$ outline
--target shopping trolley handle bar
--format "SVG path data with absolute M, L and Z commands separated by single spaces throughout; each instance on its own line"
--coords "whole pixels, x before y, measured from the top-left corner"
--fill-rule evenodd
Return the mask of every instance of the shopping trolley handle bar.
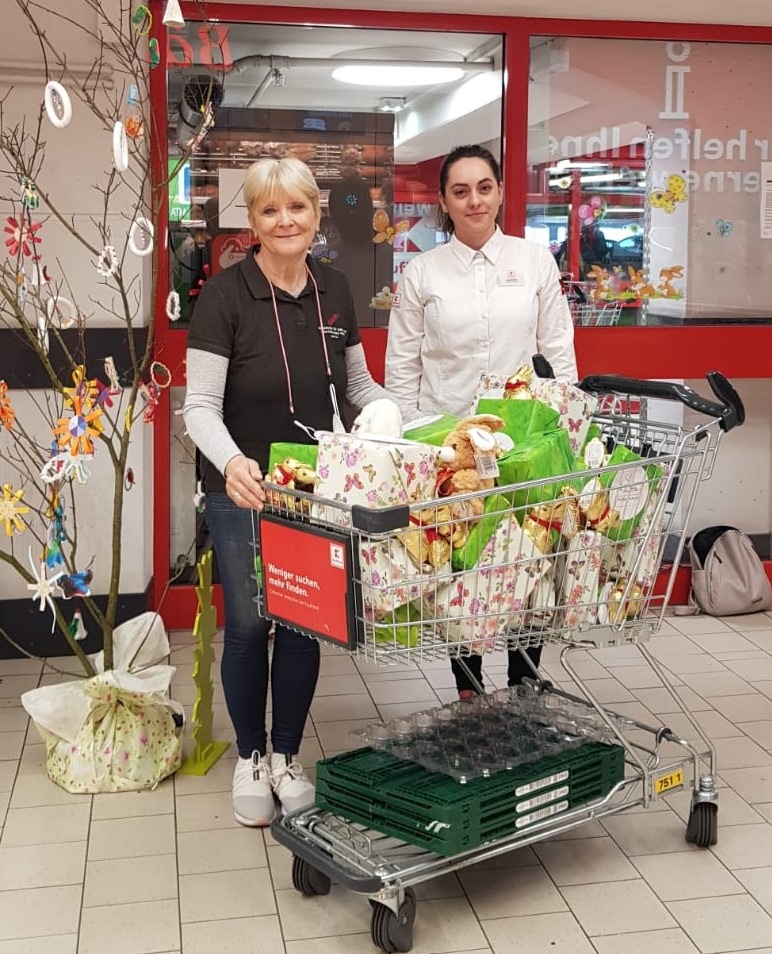
M 703 414 L 719 419 L 720 426 L 725 432 L 745 422 L 745 410 L 742 400 L 732 383 L 719 371 L 710 371 L 706 376 L 709 386 L 721 403 L 706 399 L 686 385 L 672 382 L 637 379 L 614 375 L 591 375 L 583 379 L 578 386 L 583 390 L 600 394 L 617 393 L 615 394 L 679 401 L 691 409 Z
M 408 505 L 400 505 L 377 509 L 355 504 L 351 508 L 352 527 L 367 534 L 389 533 L 394 531 L 408 528 L 410 524 L 410 509 Z

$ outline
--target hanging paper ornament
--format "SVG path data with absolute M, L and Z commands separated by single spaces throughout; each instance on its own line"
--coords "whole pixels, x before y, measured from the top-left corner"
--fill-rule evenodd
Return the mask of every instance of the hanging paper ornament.
M 61 574 L 56 584 L 60 590 L 64 599 L 71 599 L 77 596 L 81 596 L 85 597 L 90 596 L 90 584 L 93 579 L 93 570 L 89 569 L 71 574 Z
M 75 609 L 72 619 L 68 627 L 70 634 L 74 640 L 81 641 L 85 639 L 88 634 L 82 618 L 81 610 Z
M 49 81 L 46 85 L 44 92 L 44 104 L 47 115 L 52 124 L 58 128 L 64 128 L 69 125 L 72 117 L 72 103 L 69 95 L 62 85 L 55 81 Z
M 117 370 L 112 356 L 108 356 L 104 361 L 104 370 L 109 382 L 110 388 L 110 394 L 115 395 L 120 394 L 122 390 L 118 376 Z
M 22 504 L 23 490 L 14 491 L 10 484 L 4 484 L 3 489 L 3 495 L 0 499 L 0 523 L 5 523 L 6 536 L 11 537 L 16 533 L 20 534 L 25 530 L 26 524 L 22 518 L 30 512 L 30 508 Z
M 144 125 L 142 117 L 135 115 L 129 115 L 124 118 L 123 123 L 125 130 L 126 136 L 133 140 L 137 140 L 143 137 L 144 131 Z
M 12 216 L 7 216 L 4 231 L 10 236 L 4 241 L 11 256 L 16 256 L 20 250 L 23 256 L 27 257 L 32 255 L 36 244 L 42 241 L 41 237 L 36 234 L 42 226 L 43 222 L 25 222 L 23 218 L 21 222 Z
M 98 382 L 94 379 L 86 379 L 86 366 L 81 364 L 75 367 L 72 373 L 73 387 L 69 388 L 62 388 L 67 406 L 72 406 L 76 398 L 80 398 L 84 409 L 92 407 L 96 404 L 99 391 Z
M 37 209 L 39 205 L 39 198 L 36 185 L 29 177 L 23 175 L 21 186 L 21 199 L 22 205 L 32 210 Z
M 31 547 L 28 551 L 29 562 L 35 582 L 26 586 L 32 593 L 32 601 L 39 600 L 39 609 L 42 613 L 48 604 L 53 615 L 52 628 L 52 633 L 56 623 L 56 609 L 53 598 L 56 593 L 56 584 L 62 573 L 58 572 L 51 577 L 47 577 L 45 563 L 40 563 L 39 569 L 33 560 Z
M 97 260 L 96 269 L 99 275 L 103 277 L 108 278 L 116 273 L 118 266 L 118 259 L 115 248 L 111 245 L 106 245 L 103 248 Z
M 166 314 L 168 319 L 173 322 L 177 321 L 181 316 L 180 296 L 176 290 L 171 290 L 168 295 L 166 302 Z
M 37 316 L 36 326 L 37 328 L 37 337 L 42 351 L 47 355 L 49 354 L 50 345 L 49 332 L 49 325 L 48 321 L 44 315 L 41 314 Z
M 138 216 L 132 223 L 129 233 L 128 242 L 128 247 L 133 253 L 139 257 L 144 257 L 152 253 L 154 244 L 154 229 L 152 224 L 145 216 Z
M 16 413 L 12 406 L 8 393 L 8 386 L 4 380 L 0 380 L 0 425 L 9 431 L 12 430 L 14 422 L 16 417 Z
M 146 384 L 142 383 L 138 390 L 140 395 L 144 400 L 146 405 L 143 417 L 143 422 L 149 424 L 153 424 L 155 416 L 156 409 L 159 403 L 161 389 L 152 381 Z
M 159 361 L 155 360 L 150 364 L 150 373 L 151 381 L 160 389 L 164 389 L 170 386 L 172 380 L 172 376 L 170 370 L 166 365 Z
M 66 451 L 61 453 L 55 453 L 46 463 L 41 470 L 40 475 L 41 480 L 47 484 L 52 484 L 75 478 L 80 485 L 85 484 L 91 476 L 91 472 L 86 466 L 86 461 L 91 460 L 91 455 L 84 454 L 74 457 Z M 55 440 L 54 449 L 58 446 Z
M 46 314 L 50 325 L 56 317 L 60 329 L 67 329 L 75 325 L 77 321 L 77 310 L 74 304 L 68 299 L 61 296 L 57 295 L 51 297 L 46 300 Z
M 118 120 L 114 123 L 112 141 L 114 167 L 118 172 L 123 173 L 128 169 L 129 161 L 128 142 L 125 128 L 122 121 Z
M 100 419 L 103 412 L 99 406 L 84 406 L 83 400 L 78 396 L 74 396 L 72 400 L 73 414 L 69 417 L 61 417 L 52 432 L 57 436 L 60 449 L 69 449 L 70 456 L 75 457 L 81 454 L 93 455 L 94 449 L 93 438 L 98 437 L 102 430 L 102 423 Z

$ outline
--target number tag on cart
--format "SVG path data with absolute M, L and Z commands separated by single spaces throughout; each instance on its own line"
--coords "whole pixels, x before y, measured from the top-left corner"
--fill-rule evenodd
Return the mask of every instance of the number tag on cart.
M 652 779 L 653 793 L 656 796 L 666 794 L 684 786 L 684 770 L 681 768 L 660 775 Z

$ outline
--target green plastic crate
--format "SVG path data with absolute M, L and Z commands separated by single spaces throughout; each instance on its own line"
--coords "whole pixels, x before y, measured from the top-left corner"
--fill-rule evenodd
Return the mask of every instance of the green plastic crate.
M 316 763 L 316 802 L 319 807 L 447 857 L 526 829 L 546 817 L 557 816 L 583 804 L 604 797 L 624 776 L 624 751 L 620 746 L 591 742 L 555 756 L 546 757 L 485 778 L 476 778 L 463 785 L 445 775 L 432 772 L 414 763 L 399 760 L 385 752 L 364 748 Z

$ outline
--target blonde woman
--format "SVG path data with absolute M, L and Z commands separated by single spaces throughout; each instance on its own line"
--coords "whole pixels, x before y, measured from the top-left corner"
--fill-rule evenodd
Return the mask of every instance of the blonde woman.
M 198 297 L 188 337 L 185 427 L 203 455 L 206 513 L 223 588 L 225 617 L 222 681 L 228 710 L 235 729 L 239 756 L 233 779 L 234 816 L 245 826 L 268 826 L 275 815 L 275 798 L 288 811 L 313 802 L 314 789 L 297 758 L 319 671 L 319 643 L 277 624 L 270 662 L 268 648 L 268 622 L 256 614 L 251 510 L 261 510 L 265 499 L 262 482 L 272 441 L 309 441 L 295 421 L 314 429 L 332 429 L 334 415 L 349 416 L 351 409 L 386 395 L 367 371 L 349 286 L 345 275 L 307 255 L 320 221 L 320 192 L 308 167 L 296 158 L 256 162 L 246 171 L 243 194 L 255 243 L 245 259 L 207 281 Z M 273 708 L 269 750 L 265 707 L 270 678 Z

